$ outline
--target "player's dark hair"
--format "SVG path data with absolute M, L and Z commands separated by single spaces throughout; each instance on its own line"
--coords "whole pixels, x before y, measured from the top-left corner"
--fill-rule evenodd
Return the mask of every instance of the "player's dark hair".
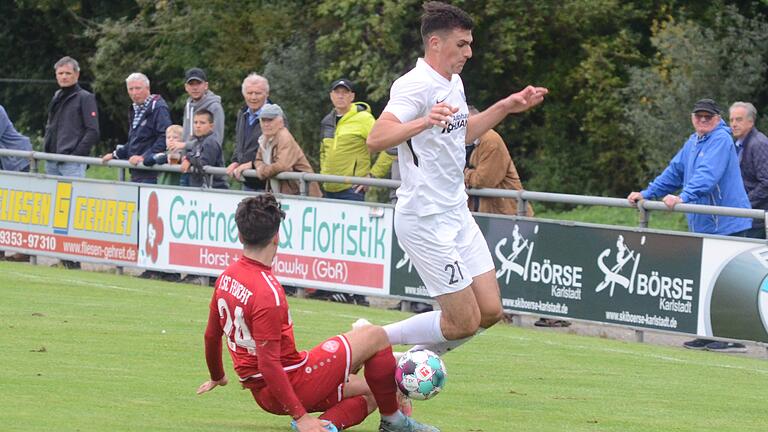
M 421 35 L 425 45 L 430 35 L 439 31 L 450 31 L 455 29 L 466 30 L 472 30 L 474 26 L 472 18 L 464 11 L 458 7 L 437 1 L 430 1 L 423 4 L 423 8 L 424 12 L 421 18 Z
M 267 193 L 243 199 L 238 205 L 235 215 L 235 221 L 245 246 L 256 247 L 262 247 L 266 246 L 278 231 L 281 222 L 285 215 L 274 195 Z
M 209 110 L 202 108 L 195 111 L 193 117 L 202 116 L 204 115 L 207 116 L 208 120 L 210 123 L 214 123 L 214 119 L 213 115 Z

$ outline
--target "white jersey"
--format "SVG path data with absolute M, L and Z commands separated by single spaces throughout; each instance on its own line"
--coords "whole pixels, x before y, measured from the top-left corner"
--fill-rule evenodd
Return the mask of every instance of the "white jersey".
M 393 83 L 390 93 L 390 99 L 384 111 L 392 113 L 402 124 L 426 116 L 435 104 L 442 102 L 460 109 L 453 116 L 451 124 L 446 128 L 436 126 L 420 133 L 398 147 L 399 168 L 402 182 L 397 194 L 396 211 L 405 214 L 415 214 L 422 217 L 447 211 L 466 204 L 467 200 L 463 173 L 466 162 L 465 140 L 468 116 L 468 111 L 462 79 L 455 73 L 449 82 L 423 60 L 419 58 L 415 67 Z

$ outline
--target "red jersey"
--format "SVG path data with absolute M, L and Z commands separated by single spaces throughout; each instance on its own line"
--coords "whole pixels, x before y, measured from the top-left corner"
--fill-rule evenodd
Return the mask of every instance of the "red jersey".
M 241 381 L 252 380 L 261 381 L 261 374 L 255 341 L 280 341 L 280 361 L 286 373 L 302 366 L 308 357 L 306 352 L 297 353 L 293 331 L 293 324 L 283 288 L 271 272 L 271 268 L 242 255 L 238 261 L 232 262 L 217 280 L 210 305 L 208 325 L 206 331 L 206 355 L 212 379 L 219 379 L 225 375 L 221 361 L 221 335 L 225 336 L 235 370 Z

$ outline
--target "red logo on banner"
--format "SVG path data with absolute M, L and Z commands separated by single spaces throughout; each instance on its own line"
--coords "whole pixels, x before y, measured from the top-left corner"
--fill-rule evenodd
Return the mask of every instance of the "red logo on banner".
M 156 192 L 152 192 L 149 197 L 148 208 L 147 236 L 145 244 L 145 252 L 151 259 L 153 263 L 157 262 L 158 254 L 158 246 L 162 243 L 164 231 L 162 218 L 159 217 L 159 204 Z

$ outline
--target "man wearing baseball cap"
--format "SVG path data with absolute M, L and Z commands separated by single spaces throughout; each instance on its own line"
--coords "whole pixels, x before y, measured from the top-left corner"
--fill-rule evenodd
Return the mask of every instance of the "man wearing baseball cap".
M 209 90 L 207 75 L 203 69 L 195 67 L 186 71 L 184 79 L 185 85 L 185 89 L 189 97 L 186 102 L 184 110 L 182 143 L 178 144 L 179 148 L 175 148 L 171 150 L 189 150 L 188 145 L 193 134 L 193 123 L 194 113 L 200 109 L 204 109 L 212 113 L 214 118 L 214 126 L 213 137 L 221 147 L 224 137 L 225 116 L 220 97 Z
M 627 200 L 634 206 L 639 200 L 663 197 L 663 201 L 670 209 L 679 203 L 686 203 L 751 209 L 750 202 L 744 188 L 738 158 L 731 134 L 730 129 L 721 118 L 721 109 L 713 99 L 700 99 L 694 105 L 691 112 L 691 121 L 695 130 L 675 156 L 665 170 L 641 192 L 631 192 Z M 743 236 L 750 230 L 752 223 L 751 219 L 707 214 L 687 214 L 689 230 L 693 232 L 737 236 Z M 699 338 L 683 343 L 684 348 L 722 352 L 746 352 L 745 345 L 738 343 Z M 682 191 L 677 195 L 673 194 L 678 190 Z
M 349 177 L 367 177 L 385 178 L 388 174 L 394 157 L 381 151 L 375 164 L 371 165 L 372 156 L 368 149 L 366 142 L 369 133 L 375 121 L 368 104 L 361 102 L 355 102 L 355 84 L 347 78 L 339 78 L 331 83 L 329 96 L 334 108 L 321 120 L 320 174 L 335 175 Z M 360 201 L 365 201 L 366 186 L 360 185 L 333 183 L 326 182 L 322 184 L 326 198 Z M 326 298 L 334 301 L 367 305 L 368 303 L 364 296 L 341 293 L 318 291 L 312 295 L 316 298 Z
M 386 177 L 392 162 L 392 157 L 381 151 L 375 164 L 371 166 L 371 155 L 366 144 L 367 137 L 375 121 L 368 104 L 361 102 L 355 102 L 355 84 L 347 78 L 340 78 L 331 83 L 329 96 L 334 108 L 321 120 L 321 133 L 320 168 L 321 174 L 360 177 L 371 176 L 379 178 Z M 325 182 L 323 186 L 327 198 L 364 201 L 365 188 L 361 186 Z
M 661 198 L 669 208 L 674 208 L 677 203 L 684 203 L 743 208 L 751 208 L 750 204 L 743 185 L 739 164 L 730 129 L 721 118 L 721 110 L 713 99 L 700 99 L 694 105 L 691 112 L 691 121 L 695 130 L 681 148 L 664 171 L 641 192 L 631 192 L 627 200 L 634 205 L 641 199 Z M 740 235 L 751 227 L 751 219 L 703 214 L 687 214 L 689 230 L 693 232 L 726 235 Z M 678 190 L 682 191 L 677 195 L 673 194 Z

